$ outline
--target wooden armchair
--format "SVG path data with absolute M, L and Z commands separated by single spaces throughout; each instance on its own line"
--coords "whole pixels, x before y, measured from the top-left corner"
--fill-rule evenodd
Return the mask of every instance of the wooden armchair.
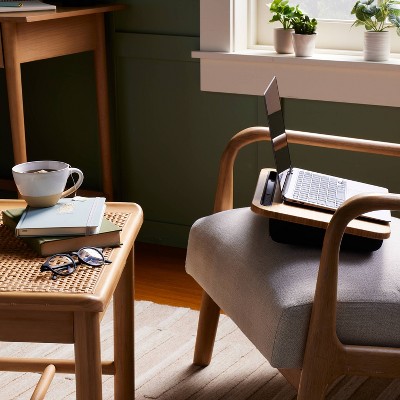
M 339 264 L 339 253 L 342 237 L 348 223 L 363 213 L 379 209 L 400 210 L 400 195 L 394 194 L 379 195 L 369 194 L 356 196 L 344 203 L 333 216 L 326 232 L 322 250 L 298 247 L 273 242 L 268 235 L 268 219 L 253 213 L 248 209 L 233 209 L 233 167 L 238 151 L 247 144 L 270 139 L 268 128 L 255 127 L 243 130 L 232 138 L 222 156 L 213 215 L 201 219 L 194 224 L 190 232 L 186 269 L 204 289 L 194 357 L 194 364 L 206 366 L 210 363 L 221 308 L 226 312 L 273 366 L 277 368 L 298 391 L 298 400 L 323 399 L 329 385 L 341 374 L 387 377 L 400 377 L 400 325 L 397 321 L 400 309 L 400 279 L 400 220 L 393 217 L 391 237 L 383 241 L 382 247 L 373 253 L 340 255 Z M 287 131 L 291 143 L 400 157 L 400 145 L 396 144 L 292 131 Z

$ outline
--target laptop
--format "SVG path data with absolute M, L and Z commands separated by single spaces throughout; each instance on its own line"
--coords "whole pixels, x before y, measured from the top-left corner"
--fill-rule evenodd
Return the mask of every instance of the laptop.
M 277 81 L 275 76 L 270 83 L 264 94 L 265 103 L 271 137 L 271 141 L 277 173 L 277 181 L 280 187 L 283 201 L 289 203 L 295 203 L 316 208 L 328 210 L 335 210 L 347 199 L 357 194 L 369 192 L 378 193 L 388 193 L 386 188 L 332 176 L 320 173 L 297 168 L 292 165 L 289 151 L 289 147 L 285 130 L 284 121 Z M 391 222 L 391 213 L 387 209 L 365 213 L 362 217 L 380 222 Z

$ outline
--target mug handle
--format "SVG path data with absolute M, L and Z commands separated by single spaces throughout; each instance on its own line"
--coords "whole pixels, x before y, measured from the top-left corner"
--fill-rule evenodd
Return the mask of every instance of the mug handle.
M 78 174 L 78 181 L 70 188 L 65 191 L 61 194 L 61 198 L 65 197 L 75 192 L 81 185 L 84 177 L 82 171 L 76 168 L 69 168 L 69 175 L 71 175 L 74 173 Z

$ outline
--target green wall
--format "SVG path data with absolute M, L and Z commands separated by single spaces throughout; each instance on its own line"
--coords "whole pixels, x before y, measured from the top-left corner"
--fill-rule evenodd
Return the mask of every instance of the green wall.
M 91 53 L 85 53 L 24 64 L 21 69 L 24 101 L 25 125 L 28 160 L 47 159 L 62 160 L 83 170 L 85 175 L 85 187 L 98 190 L 101 186 L 99 145 L 97 138 L 97 122 L 95 88 L 93 69 L 93 58 Z M 0 70 L 0 141 L 1 145 L 0 170 L 0 178 L 12 178 L 11 171 L 13 164 L 13 157 L 6 87 L 4 70 Z
M 220 155 L 230 137 L 245 127 L 266 124 L 262 101 L 259 97 L 200 92 L 200 63 L 191 57 L 191 51 L 199 49 L 199 0 L 131 0 L 126 2 L 129 8 L 107 19 L 110 42 L 110 70 L 114 167 L 113 173 L 117 200 L 138 202 L 144 210 L 145 221 L 138 240 L 182 247 L 186 245 L 188 231 L 195 219 L 211 213 L 212 209 Z M 23 71 L 27 138 L 29 159 L 51 158 L 64 160 L 85 171 L 85 187 L 100 190 L 101 185 L 93 75 L 91 54 L 82 54 L 26 64 Z M 285 100 L 284 105 L 287 128 L 332 134 L 398 142 L 398 109 L 390 108 L 298 100 Z M 374 156 L 356 156 L 336 151 L 294 147 L 293 158 L 302 166 L 387 186 L 393 191 L 400 191 L 395 160 Z M 250 203 L 259 168 L 272 165 L 271 153 L 267 143 L 249 146 L 239 157 L 235 170 L 236 177 L 235 206 L 245 206 Z M 4 73 L 0 70 L 0 141 L 3 155 L 0 159 L 0 178 L 11 176 L 12 156 Z

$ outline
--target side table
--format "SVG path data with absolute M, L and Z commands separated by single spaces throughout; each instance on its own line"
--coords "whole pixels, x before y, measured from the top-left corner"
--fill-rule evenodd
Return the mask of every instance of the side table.
M 2 278 L 0 282 L 0 341 L 17 342 L 62 343 L 74 343 L 75 360 L 11 358 L 0 358 L 0 371 L 41 372 L 50 364 L 54 365 L 57 372 L 66 373 L 76 373 L 76 399 L 81 400 L 102 400 L 102 374 L 114 375 L 114 400 L 134 399 L 134 276 L 134 266 L 133 245 L 143 221 L 143 214 L 139 205 L 132 203 L 107 203 L 106 217 L 123 228 L 121 234 L 121 246 L 113 249 L 105 249 L 105 254 L 113 263 L 95 269 L 81 265 L 72 275 L 54 280 L 49 279 L 49 275 L 40 272 L 40 266 L 46 258 L 38 256 L 20 240 L 6 227 L 0 224 L 0 274 Z M 113 296 L 114 316 L 114 361 L 101 361 L 100 336 L 100 323 L 103 315 Z M 25 202 L 21 200 L 0 200 L 0 210 L 26 206 Z
M 5 67 L 10 115 L 14 158 L 16 164 L 27 162 L 21 72 L 21 64 L 33 61 L 88 51 L 94 51 L 94 61 L 97 97 L 98 124 L 102 169 L 103 192 L 108 201 L 113 199 L 110 141 L 110 128 L 104 26 L 104 13 L 124 9 L 125 5 L 111 4 L 106 5 L 87 7 L 57 7 L 57 10 L 44 11 L 0 13 L 0 19 L 2 51 L 0 57 L 0 67 Z

